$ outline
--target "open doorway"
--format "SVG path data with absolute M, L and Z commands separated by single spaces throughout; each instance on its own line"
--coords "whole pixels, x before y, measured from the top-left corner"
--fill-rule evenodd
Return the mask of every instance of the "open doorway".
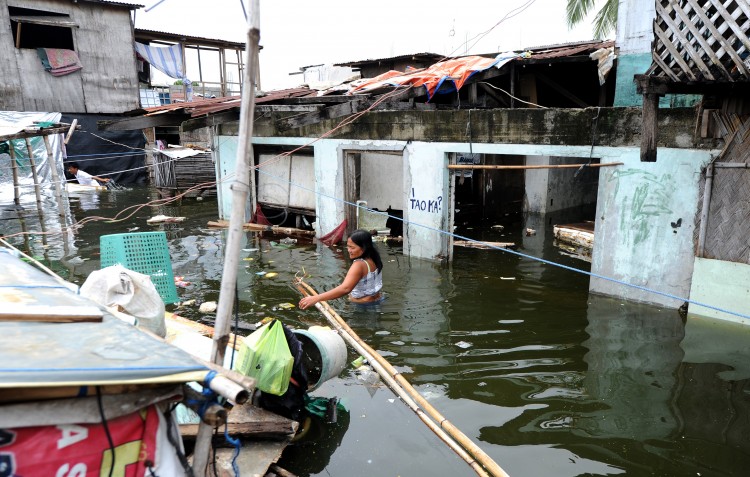
M 344 151 L 344 193 L 347 204 L 346 212 L 347 226 L 347 234 L 358 228 L 373 231 L 380 235 L 403 236 L 403 222 L 388 216 L 403 218 L 404 198 L 403 173 L 403 153 L 399 151 Z M 356 204 L 385 214 L 369 212 L 360 207 L 355 207 L 349 204 Z
M 547 234 L 556 237 L 561 226 L 573 230 L 571 236 L 584 237 L 589 250 L 584 250 L 580 258 L 590 260 L 593 241 L 599 174 L 599 167 L 579 167 L 590 160 L 570 157 L 481 154 L 453 154 L 449 159 L 451 171 L 450 192 L 452 210 L 450 220 L 452 228 L 457 234 L 488 242 L 523 244 L 525 248 L 533 243 L 541 249 Z M 590 164 L 598 164 L 598 159 L 593 159 Z

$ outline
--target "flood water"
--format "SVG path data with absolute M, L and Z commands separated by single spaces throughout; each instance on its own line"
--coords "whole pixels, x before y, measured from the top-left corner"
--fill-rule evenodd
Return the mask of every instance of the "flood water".
M 377 243 L 384 262 L 385 302 L 371 309 L 358 308 L 341 299 L 330 302 L 363 340 L 395 366 L 429 402 L 512 476 L 742 476 L 750 470 L 750 329 L 689 316 L 685 321 L 677 312 L 588 294 L 586 276 L 499 251 L 456 248 L 454 263 L 445 265 L 404 257 L 399 243 Z M 334 425 L 315 421 L 304 440 L 288 448 L 279 465 L 300 476 L 474 476 L 473 470 L 426 427 L 417 416 L 386 387 L 365 385 L 355 369 L 348 366 L 340 376 L 324 383 L 314 395 L 339 398 L 344 407 Z M 216 219 L 216 200 L 184 199 L 179 205 L 142 208 L 123 222 L 92 222 L 64 241 L 58 236 L 12 236 L 6 240 L 47 264 L 63 277 L 80 285 L 99 264 L 99 235 L 132 231 L 166 230 L 174 272 L 192 285 L 177 290 L 182 300 L 218 300 L 225 232 L 207 228 L 207 221 Z M 284 237 L 246 233 L 238 282 L 240 319 L 252 323 L 271 315 L 296 328 L 327 323 L 317 310 L 283 309 L 281 303 L 297 303 L 301 295 L 290 285 L 295 274 L 305 272 L 312 287 L 321 292 L 340 283 L 350 263 L 343 247 L 332 249 L 310 240 L 285 248 L 273 243 Z M 460 234 L 491 241 L 516 241 L 520 251 L 587 271 L 589 263 L 563 254 L 552 245 L 551 230 L 538 226 L 536 236 L 524 236 L 520 226 L 504 231 L 465 229 Z M 88 216 L 112 217 L 124 208 L 156 198 L 150 189 L 73 195 L 70 204 L 77 221 Z M 3 234 L 40 230 L 35 206 L 19 211 L 4 202 L 0 225 Z M 158 214 L 187 217 L 187 221 L 153 228 L 145 220 Z M 200 319 L 197 305 L 176 310 L 185 317 Z M 55 220 L 48 218 L 45 229 L 55 229 Z M 359 356 L 350 348 L 349 362 Z M 277 272 L 271 278 L 258 272 Z

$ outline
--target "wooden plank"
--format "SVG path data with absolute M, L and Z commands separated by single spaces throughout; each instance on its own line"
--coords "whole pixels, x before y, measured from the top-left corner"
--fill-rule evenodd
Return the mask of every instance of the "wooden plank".
M 654 28 L 654 32 L 657 37 L 662 43 L 664 47 L 670 52 L 670 58 L 677 62 L 681 69 L 681 72 L 691 80 L 696 82 L 697 78 L 693 73 L 691 68 L 684 60 L 681 55 L 672 43 L 666 32 L 655 26 Z M 668 74 L 671 72 L 670 76 L 674 76 L 674 73 L 668 65 L 664 65 L 665 70 Z M 680 81 L 679 75 L 673 79 Z
M 66 134 L 70 126 L 69 124 L 59 123 L 60 124 L 50 127 L 43 127 L 33 126 L 25 128 L 23 131 L 16 133 L 0 136 L 0 141 L 5 141 L 15 139 L 24 139 L 28 137 L 33 137 L 50 135 L 55 134 Z
M 468 248 L 484 249 L 503 248 L 514 248 L 517 244 L 510 242 L 483 242 L 461 241 L 454 241 L 454 246 L 458 246 Z
M 641 143 L 641 162 L 656 162 L 657 156 L 658 120 L 658 107 L 659 95 L 653 94 L 644 94 L 643 97 Z
M 248 404 L 233 406 L 228 415 L 227 424 L 228 433 L 235 437 L 239 436 L 246 437 L 251 436 L 256 438 L 261 437 L 271 437 L 282 439 L 287 436 L 292 436 L 297 430 L 299 424 L 295 421 L 283 417 L 261 408 Z M 193 438 L 197 436 L 199 424 L 184 424 L 179 426 L 182 437 Z
M 154 114 L 156 115 L 139 116 L 117 120 L 112 120 L 98 121 L 97 124 L 98 129 L 104 131 L 117 131 L 142 129 L 161 126 L 178 126 L 184 121 L 190 117 L 185 114 Z
M 286 439 L 282 441 L 264 441 L 243 443 L 236 460 L 236 464 L 239 470 L 239 476 L 264 476 L 268 475 L 291 476 L 294 475 L 274 465 L 278 460 L 291 439 Z M 236 477 L 231 464 L 234 459 L 234 449 L 216 449 L 216 473 L 218 477 Z

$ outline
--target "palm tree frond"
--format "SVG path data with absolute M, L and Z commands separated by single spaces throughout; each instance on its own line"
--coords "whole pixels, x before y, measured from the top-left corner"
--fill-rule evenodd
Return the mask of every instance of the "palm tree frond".
M 607 34 L 616 29 L 618 10 L 618 0 L 607 0 L 595 17 L 593 26 L 595 31 L 593 31 L 595 38 L 600 40 L 605 38 Z
M 580 23 L 594 6 L 596 0 L 567 0 L 567 5 L 566 9 L 568 26 L 571 28 Z

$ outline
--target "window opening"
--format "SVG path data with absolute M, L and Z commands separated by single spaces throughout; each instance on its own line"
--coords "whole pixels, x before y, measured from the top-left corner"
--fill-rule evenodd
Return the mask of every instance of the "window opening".
M 72 28 L 76 26 L 70 19 L 69 15 L 54 12 L 9 6 L 10 24 L 14 43 L 16 48 L 23 49 L 52 48 L 74 50 L 73 32 Z

